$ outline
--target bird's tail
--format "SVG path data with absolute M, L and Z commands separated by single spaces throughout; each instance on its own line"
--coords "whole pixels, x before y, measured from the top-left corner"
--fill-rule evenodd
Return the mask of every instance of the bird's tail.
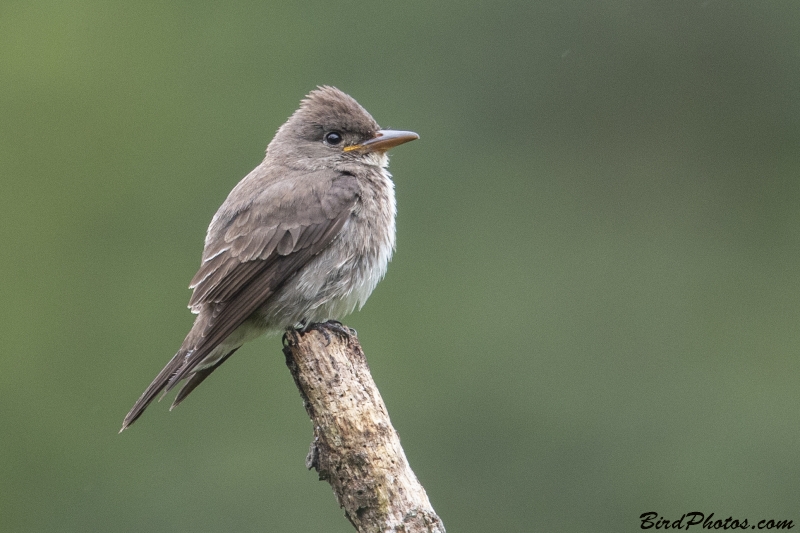
M 195 372 L 191 375 L 179 391 L 170 408 L 171 410 L 178 405 L 204 380 L 236 351 L 238 346 L 227 353 L 211 366 Z
M 135 403 L 124 419 L 120 433 L 124 430 L 139 418 L 144 411 L 160 392 L 166 388 L 171 379 L 184 363 L 187 351 L 182 347 L 173 357 L 170 361 L 160 372 Z

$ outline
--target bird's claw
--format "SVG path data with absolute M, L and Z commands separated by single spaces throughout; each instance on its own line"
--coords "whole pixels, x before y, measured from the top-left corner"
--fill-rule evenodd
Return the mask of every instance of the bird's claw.
M 312 330 L 318 331 L 320 333 L 325 337 L 327 345 L 330 345 L 331 339 L 329 332 L 335 334 L 343 340 L 347 340 L 352 337 L 357 335 L 357 331 L 344 325 L 340 322 L 336 320 L 330 320 L 323 323 L 301 323 L 301 328 L 297 330 L 302 334 L 304 334 Z

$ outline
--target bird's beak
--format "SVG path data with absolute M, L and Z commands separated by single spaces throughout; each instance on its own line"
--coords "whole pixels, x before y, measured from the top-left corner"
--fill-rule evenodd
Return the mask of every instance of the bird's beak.
M 419 135 L 413 132 L 392 130 L 379 130 L 374 137 L 360 144 L 347 146 L 343 150 L 347 152 L 357 150 L 367 152 L 384 152 L 394 147 L 404 143 L 418 139 Z

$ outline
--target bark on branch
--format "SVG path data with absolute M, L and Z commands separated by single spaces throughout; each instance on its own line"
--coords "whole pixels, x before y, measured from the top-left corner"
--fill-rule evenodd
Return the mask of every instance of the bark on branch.
M 445 533 L 445 528 L 433 509 L 425 491 L 408 464 L 397 433 L 391 424 L 386 408 L 369 371 L 366 359 L 354 331 L 337 323 L 314 324 L 305 334 L 291 329 L 284 337 L 284 352 L 287 364 L 303 399 L 306 410 L 313 423 L 314 436 L 305 465 L 318 471 L 320 480 L 329 481 L 346 516 L 359 532 Z

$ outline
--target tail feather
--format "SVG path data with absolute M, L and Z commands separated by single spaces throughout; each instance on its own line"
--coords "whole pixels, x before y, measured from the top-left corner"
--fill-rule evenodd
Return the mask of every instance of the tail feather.
M 180 389 L 170 408 L 170 411 L 177 406 L 205 379 L 224 362 L 239 348 L 237 347 L 230 351 L 212 366 L 198 371 L 190 375 L 187 382 Z
M 170 388 L 183 379 L 188 379 L 180 389 L 170 408 L 170 410 L 178 405 L 204 380 L 236 351 L 238 346 L 228 352 L 211 366 L 189 373 L 185 378 L 174 380 L 186 363 L 186 357 L 189 351 L 182 347 L 161 371 L 136 402 L 125 418 L 120 433 L 137 420 L 148 406 L 162 393 L 159 401 L 168 393 Z
M 170 361 L 160 372 L 135 403 L 124 419 L 120 433 L 137 420 L 148 406 L 156 397 L 168 384 L 173 376 L 180 368 L 183 365 L 187 351 L 182 348 L 173 357 Z

